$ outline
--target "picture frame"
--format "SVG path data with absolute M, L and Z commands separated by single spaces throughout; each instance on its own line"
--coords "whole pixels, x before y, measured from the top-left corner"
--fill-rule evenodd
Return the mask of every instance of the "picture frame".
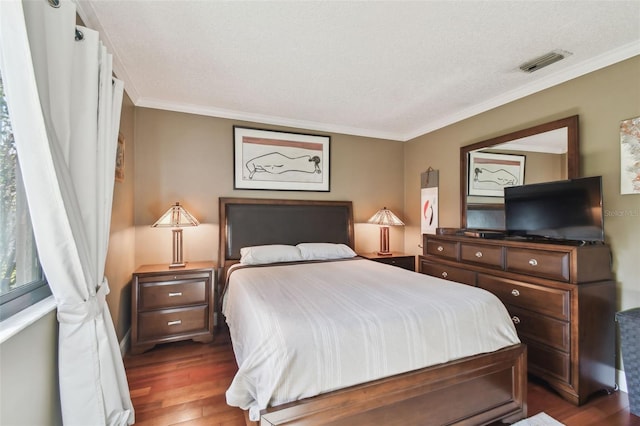
M 330 136 L 267 130 L 246 127 L 234 126 L 234 189 L 278 190 L 330 192 Z
M 504 188 L 508 186 L 515 186 L 524 184 L 525 161 L 526 157 L 523 155 L 499 154 L 480 152 L 475 151 L 469 153 L 468 190 L 468 195 L 473 196 L 504 197 Z
M 438 213 L 439 209 L 438 200 L 439 187 L 435 186 L 433 187 L 421 188 L 421 234 L 436 234 L 436 231 L 439 226 L 439 220 Z
M 621 121 L 620 126 L 620 191 L 621 195 L 632 194 L 640 194 L 640 117 L 637 117 Z
M 124 182 L 125 176 L 125 139 L 123 135 L 119 132 L 117 142 L 116 156 L 115 169 L 115 182 Z

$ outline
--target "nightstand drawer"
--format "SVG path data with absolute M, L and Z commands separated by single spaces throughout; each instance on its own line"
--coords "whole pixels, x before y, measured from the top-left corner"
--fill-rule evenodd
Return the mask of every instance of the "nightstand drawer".
M 197 306 L 197 307 L 166 310 L 139 313 L 139 317 L 138 332 L 140 341 L 152 340 L 162 338 L 170 338 L 177 335 L 189 333 L 208 332 L 208 323 L 207 319 L 209 312 L 208 306 Z
M 383 263 L 403 268 L 408 270 L 415 271 L 415 256 L 399 256 L 395 257 L 381 257 L 374 259 L 376 262 Z
M 569 320 L 570 316 L 569 308 L 570 296 L 569 291 L 506 279 L 484 274 L 478 274 L 477 286 L 487 290 L 493 293 L 501 299 L 504 304 L 522 307 L 538 313 L 548 315 L 561 320 Z
M 475 272 L 464 269 L 436 263 L 431 263 L 421 258 L 420 265 L 420 272 L 432 276 L 470 285 L 475 287 L 476 276 Z
M 511 272 L 522 273 L 529 275 L 545 277 L 562 281 L 569 281 L 570 277 L 570 272 L 569 263 L 570 257 L 568 252 L 533 250 L 508 247 L 506 255 L 506 270 Z
M 161 308 L 167 308 L 192 305 L 201 304 L 207 304 L 207 288 L 208 280 L 202 279 L 196 279 L 188 281 L 181 280 L 175 283 L 169 282 L 164 283 L 152 282 L 140 283 L 140 301 L 139 310 L 144 311 Z

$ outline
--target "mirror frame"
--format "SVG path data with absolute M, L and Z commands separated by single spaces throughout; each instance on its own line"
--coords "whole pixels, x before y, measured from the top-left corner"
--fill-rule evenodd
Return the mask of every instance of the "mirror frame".
M 524 129 L 469 145 L 460 148 L 460 194 L 461 216 L 461 228 L 466 228 L 467 220 L 467 185 L 468 163 L 469 152 L 479 149 L 501 144 L 514 140 L 561 128 L 567 127 L 568 131 L 567 138 L 567 179 L 571 179 L 579 177 L 579 122 L 578 115 L 572 116 Z

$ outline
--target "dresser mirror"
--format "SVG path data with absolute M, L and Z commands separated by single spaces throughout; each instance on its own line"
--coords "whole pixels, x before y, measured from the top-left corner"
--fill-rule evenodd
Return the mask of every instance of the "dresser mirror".
M 466 146 L 460 148 L 461 227 L 471 229 L 504 230 L 504 201 L 500 194 L 502 187 L 517 184 L 529 184 L 575 178 L 579 176 L 579 150 L 578 115 L 573 116 L 524 129 Z M 491 185 L 495 184 L 496 189 L 484 190 L 474 187 L 480 175 L 488 179 Z M 498 165 L 507 159 L 511 172 L 514 166 L 520 173 L 509 173 L 506 180 L 504 175 L 505 169 Z M 486 168 L 477 165 L 482 161 L 492 161 Z M 474 165 L 470 168 L 470 159 L 474 160 Z

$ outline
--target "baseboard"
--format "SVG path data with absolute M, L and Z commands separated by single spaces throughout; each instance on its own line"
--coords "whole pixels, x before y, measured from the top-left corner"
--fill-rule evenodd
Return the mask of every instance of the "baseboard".
M 121 355 L 124 359 L 124 357 L 128 350 L 130 346 L 130 338 L 131 330 L 130 327 L 119 344 L 120 348 Z

